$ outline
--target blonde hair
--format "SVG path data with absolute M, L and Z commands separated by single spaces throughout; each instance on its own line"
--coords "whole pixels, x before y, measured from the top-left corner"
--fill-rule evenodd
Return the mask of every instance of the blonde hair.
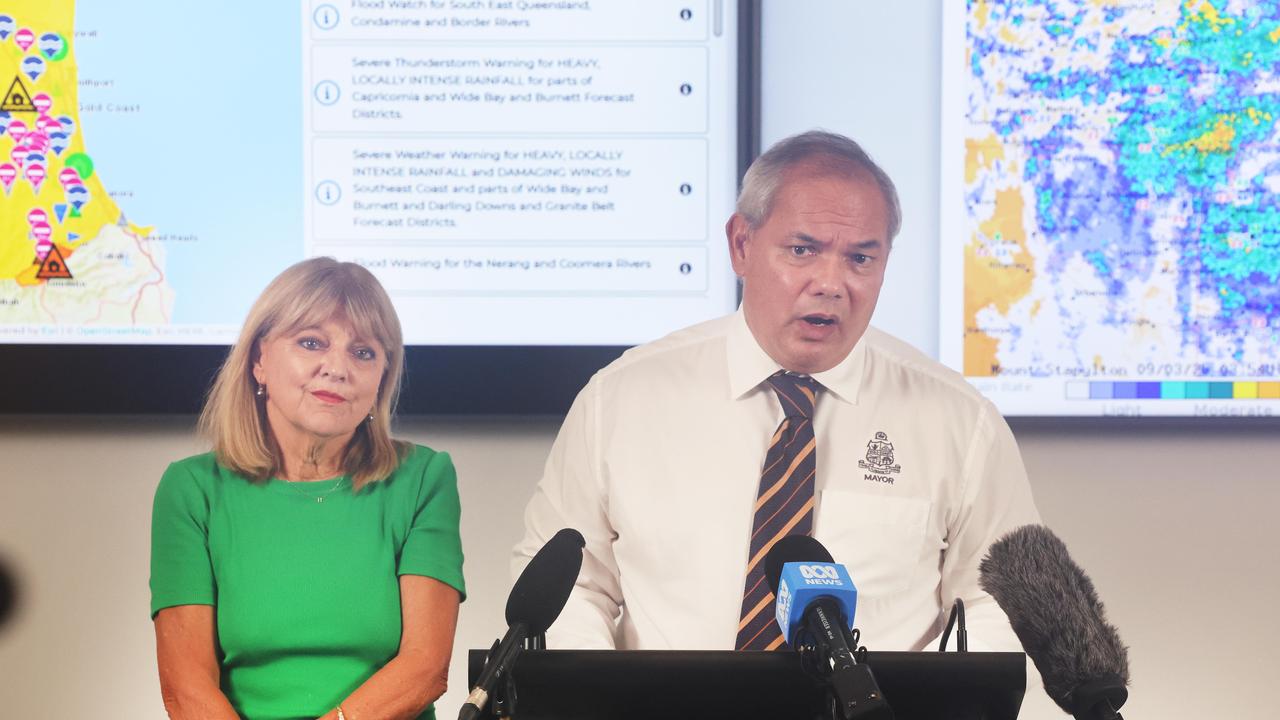
M 359 424 L 343 455 L 343 469 L 357 490 L 366 484 L 387 478 L 399 465 L 411 446 L 390 436 L 391 419 L 398 397 L 404 362 L 403 340 L 399 321 L 389 297 L 372 273 L 359 265 L 322 257 L 295 263 L 272 281 L 253 305 L 238 338 L 216 376 L 199 419 L 199 431 L 211 441 L 218 464 L 255 481 L 263 481 L 284 467 L 280 450 L 270 432 L 263 399 L 256 395 L 257 385 L 252 373 L 261 341 L 338 317 L 349 323 L 357 335 L 377 340 L 385 350 L 386 366 L 371 413 L 372 419 Z

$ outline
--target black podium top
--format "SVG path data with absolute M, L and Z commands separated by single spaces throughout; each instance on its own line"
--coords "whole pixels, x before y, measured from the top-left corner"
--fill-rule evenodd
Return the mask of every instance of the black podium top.
M 811 720 L 824 714 L 824 686 L 803 671 L 798 654 L 787 652 L 669 651 L 576 651 L 524 650 L 511 671 L 515 694 L 513 720 L 678 720 L 682 718 L 715 718 L 787 720 Z M 1018 714 L 1025 688 L 1025 656 L 1021 653 L 870 652 L 867 661 L 898 720 L 1013 720 Z M 487 650 L 469 651 L 469 685 L 473 685 L 480 672 Z

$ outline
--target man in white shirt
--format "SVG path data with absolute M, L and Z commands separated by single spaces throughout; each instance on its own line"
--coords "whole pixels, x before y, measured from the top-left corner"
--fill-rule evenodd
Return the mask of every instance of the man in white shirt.
M 726 226 L 734 270 L 743 280 L 743 301 L 738 313 L 689 328 L 630 351 L 591 378 L 567 415 L 526 515 L 527 535 L 516 548 L 516 572 L 560 527 L 575 527 L 587 538 L 582 572 L 566 607 L 548 634 L 549 647 L 653 649 L 774 649 L 781 640 L 768 637 L 773 597 L 759 589 L 759 559 L 778 537 L 798 532 L 814 535 L 850 573 L 860 592 L 856 623 L 871 650 L 919 650 L 935 643 L 955 597 L 965 601 L 971 649 L 1021 650 L 1002 612 L 978 585 L 978 564 L 992 541 L 1014 527 L 1039 521 L 1014 438 L 997 410 L 956 373 L 869 325 L 900 219 L 896 190 L 888 177 L 851 139 L 814 131 L 781 141 L 758 159 L 745 176 L 736 211 Z

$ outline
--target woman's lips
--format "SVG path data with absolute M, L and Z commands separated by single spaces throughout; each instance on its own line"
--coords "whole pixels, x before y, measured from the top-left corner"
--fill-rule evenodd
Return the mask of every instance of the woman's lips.
M 333 404 L 337 404 L 345 401 L 345 398 L 337 394 L 324 391 L 313 391 L 312 395 L 323 402 Z

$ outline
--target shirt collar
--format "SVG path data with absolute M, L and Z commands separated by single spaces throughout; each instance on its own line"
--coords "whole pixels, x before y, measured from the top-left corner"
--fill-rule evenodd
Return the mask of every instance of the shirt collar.
M 731 397 L 736 400 L 746 396 L 773 374 L 784 368 L 770 357 L 759 345 L 747 324 L 742 306 L 732 316 L 726 340 L 728 372 Z M 856 405 L 865 363 L 866 347 L 865 333 L 852 350 L 839 364 L 829 370 L 811 375 L 829 392 L 847 403 Z

